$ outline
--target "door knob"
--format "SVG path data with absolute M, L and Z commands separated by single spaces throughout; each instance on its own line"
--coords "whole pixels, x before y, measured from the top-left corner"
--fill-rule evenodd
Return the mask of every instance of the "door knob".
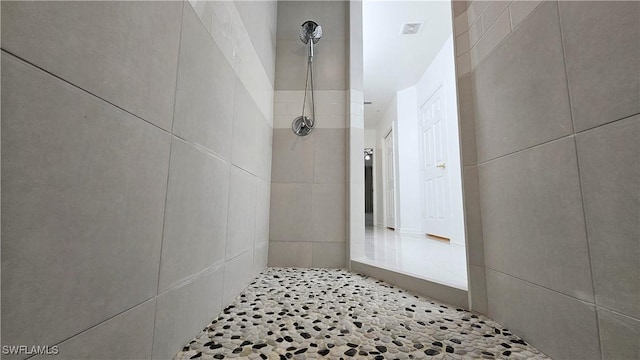
M 443 163 L 436 166 L 436 167 L 444 169 L 446 166 L 446 165 L 447 164 Z

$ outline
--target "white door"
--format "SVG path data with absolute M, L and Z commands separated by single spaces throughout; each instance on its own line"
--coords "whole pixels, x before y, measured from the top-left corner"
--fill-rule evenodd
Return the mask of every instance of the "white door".
M 447 141 L 446 126 L 445 122 L 446 118 L 442 86 L 440 86 L 429 98 L 421 108 L 419 123 L 421 150 L 421 177 L 423 197 L 422 201 L 423 211 L 423 231 L 427 234 L 450 239 L 451 235 L 450 195 L 449 191 Z
M 386 226 L 395 230 L 395 183 L 394 160 L 394 149 L 393 134 L 391 130 L 385 137 L 385 154 L 386 184 Z

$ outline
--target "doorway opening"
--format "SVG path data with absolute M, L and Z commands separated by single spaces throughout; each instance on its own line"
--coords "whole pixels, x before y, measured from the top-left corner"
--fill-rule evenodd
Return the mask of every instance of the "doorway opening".
M 462 190 L 462 172 L 459 139 L 453 27 L 450 2 L 365 1 L 362 8 L 363 20 L 363 76 L 365 148 L 369 148 L 376 156 L 365 162 L 365 227 L 364 253 L 350 260 L 407 275 L 464 291 L 468 289 Z M 421 23 L 420 27 L 408 36 L 401 31 L 403 23 Z
M 373 148 L 364 148 L 364 162 L 365 196 L 365 226 L 370 227 L 374 226 L 374 201 L 373 184 L 374 180 L 373 167 L 374 160 L 373 159 Z

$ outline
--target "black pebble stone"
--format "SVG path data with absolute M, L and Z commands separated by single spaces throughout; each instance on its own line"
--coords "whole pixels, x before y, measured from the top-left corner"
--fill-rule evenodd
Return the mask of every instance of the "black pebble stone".
M 215 359 L 224 359 L 224 355 L 220 354 L 217 354 L 213 356 Z
M 285 341 L 289 342 L 293 342 L 293 339 L 289 336 L 285 336 L 284 339 Z
M 384 360 L 384 356 L 380 355 L 378 355 L 374 357 L 374 360 Z
M 399 341 L 395 340 L 391 341 L 396 345 L 399 346 L 403 346 L 403 344 Z
M 240 347 L 236 348 L 233 350 L 234 355 L 235 354 L 242 352 L 243 349 Z
M 307 348 L 304 348 L 300 349 L 294 352 L 294 354 L 301 354 L 306 352 L 307 350 Z
M 210 349 L 214 350 L 222 347 L 222 344 L 214 344 L 210 346 Z
M 433 356 L 439 354 L 439 351 L 432 349 L 427 349 L 425 352 L 425 354 L 429 356 Z
M 451 353 L 455 352 L 454 351 L 454 348 L 450 346 L 446 346 L 446 352 Z
M 450 341 L 457 344 L 461 344 L 461 341 L 457 339 L 450 339 Z
M 377 348 L 376 349 L 381 353 L 385 353 L 387 352 L 387 348 L 385 346 L 379 345 L 375 347 Z
M 323 350 L 319 350 L 318 353 L 319 354 L 323 356 L 327 356 L 325 355 L 329 354 L 330 351 L 327 349 L 321 349 Z
M 435 342 L 433 342 L 432 345 L 435 346 L 442 347 L 443 345 L 441 342 L 437 341 Z
M 311 335 L 307 333 L 304 333 L 304 332 L 300 334 L 302 338 L 303 337 L 304 339 L 308 339 L 311 338 Z
M 190 358 L 190 359 L 194 359 L 199 358 L 203 355 L 201 354 L 203 353 L 199 352 L 198 353 L 194 355 L 191 357 Z
M 357 348 L 359 345 L 351 343 L 349 343 L 345 344 L 349 347 L 353 348 Z
M 250 345 L 253 343 L 249 341 L 243 341 L 240 346 L 242 347 L 245 346 Z
M 348 350 L 344 352 L 344 354 L 351 357 L 355 355 L 356 355 L 357 351 L 356 349 L 352 348 Z
M 260 344 L 256 344 L 251 347 L 255 349 L 260 349 L 266 347 L 267 345 L 266 343 L 262 343 Z

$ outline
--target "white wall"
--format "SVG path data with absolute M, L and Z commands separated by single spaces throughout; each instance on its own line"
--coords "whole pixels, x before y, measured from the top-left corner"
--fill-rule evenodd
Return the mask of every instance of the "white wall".
M 451 195 L 451 213 L 452 225 L 451 242 L 460 245 L 464 245 L 464 227 L 460 154 L 456 89 L 456 80 L 454 64 L 453 35 L 445 43 L 440 51 L 418 82 L 416 86 L 417 90 L 417 99 L 418 109 L 427 100 L 442 82 L 445 105 L 445 112 L 447 129 L 448 153 L 449 187 Z
M 396 145 L 398 157 L 397 167 L 398 171 L 397 179 L 398 183 L 397 205 L 399 216 L 397 223 L 400 233 L 422 234 L 422 225 L 421 221 L 422 215 L 420 189 L 420 169 L 419 146 L 417 89 L 416 85 L 397 92 L 397 141 Z

